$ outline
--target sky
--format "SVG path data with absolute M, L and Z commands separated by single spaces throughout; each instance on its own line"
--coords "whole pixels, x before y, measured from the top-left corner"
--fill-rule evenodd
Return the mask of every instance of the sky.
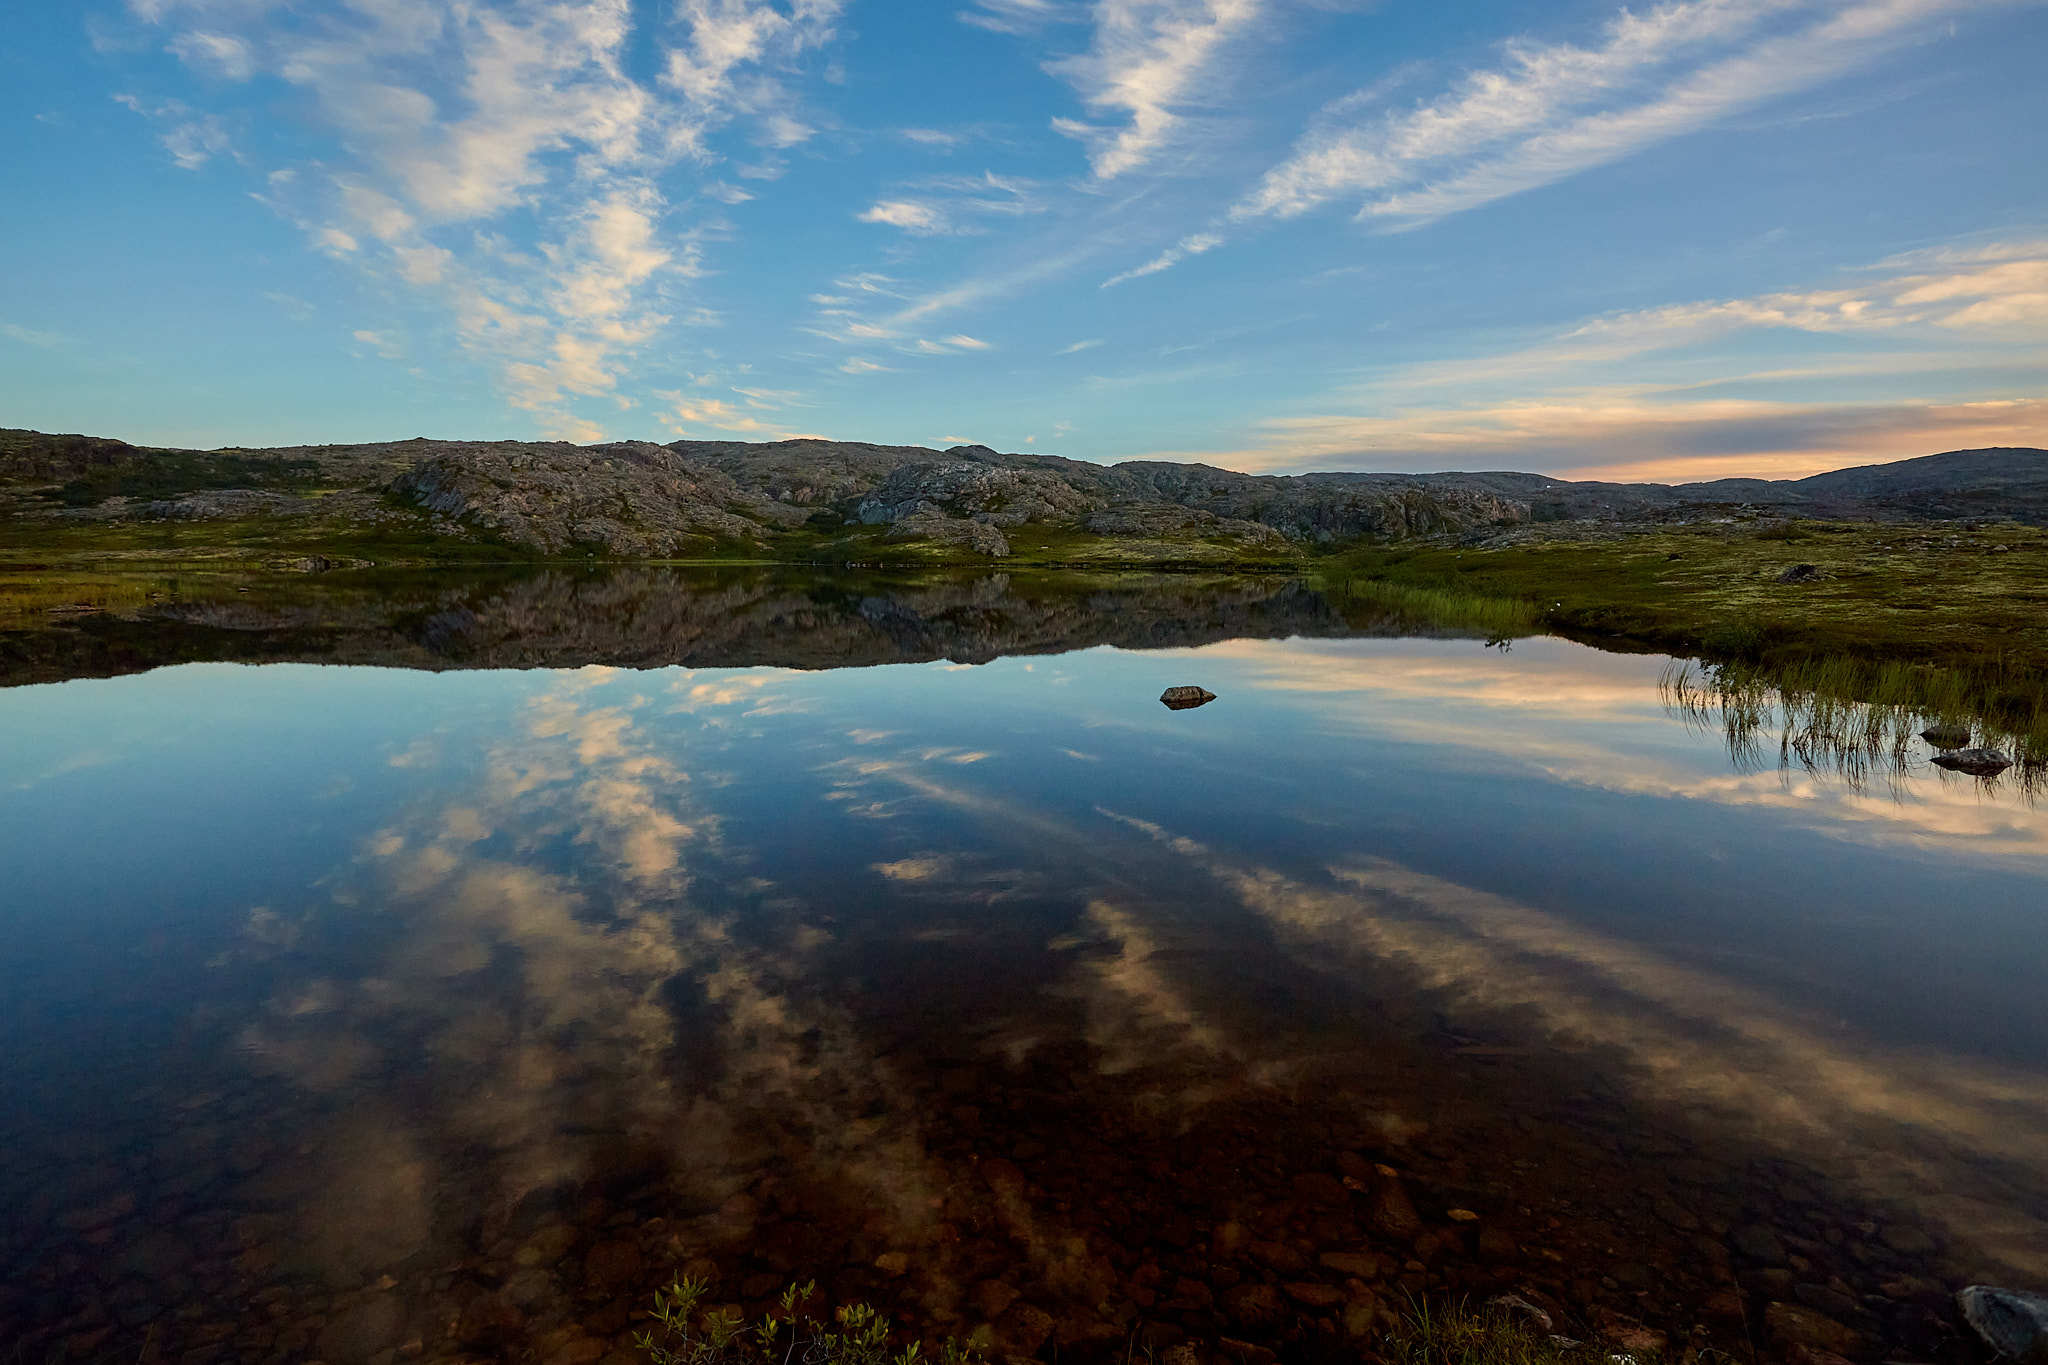
M 2048 441 L 2048 0 L 1683 0 L 1621 9 L 1607 0 L 933 0 L 14 0 L 0 57 L 0 424 L 204 448 L 409 438 L 846 440 L 1204 462 L 1254 472 L 1500 469 L 1625 478 L 1783 477 L 1958 448 Z

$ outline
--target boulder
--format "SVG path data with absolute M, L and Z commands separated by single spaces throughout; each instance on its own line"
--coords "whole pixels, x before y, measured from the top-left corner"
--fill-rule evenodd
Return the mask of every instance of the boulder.
M 1973 1284 L 1956 1294 L 1957 1304 L 1970 1327 L 2000 1355 L 2024 1365 L 2048 1365 L 2048 1296 Z
M 1969 748 L 1949 751 L 1936 755 L 1931 761 L 1938 766 L 1974 776 L 1986 777 L 1998 775 L 2013 765 L 2013 760 L 2000 751 L 1987 748 Z
M 1950 723 L 1940 723 L 1921 732 L 1921 738 L 1937 749 L 1948 750 L 1962 749 L 1968 746 L 1972 735 L 1971 729 L 1965 725 Z
M 1216 699 L 1216 695 L 1199 686 L 1183 685 L 1166 688 L 1160 697 L 1161 703 L 1174 710 L 1190 709 L 1204 705 Z
M 1817 564 L 1803 563 L 1789 567 L 1780 574 L 1777 581 L 1784 584 L 1797 584 L 1817 581 L 1823 576 Z

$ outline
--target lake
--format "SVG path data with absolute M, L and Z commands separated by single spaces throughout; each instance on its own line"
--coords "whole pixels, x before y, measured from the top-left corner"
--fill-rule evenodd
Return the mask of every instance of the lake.
M 2048 1281 L 2048 818 L 2024 783 L 1944 773 L 1923 743 L 1818 761 L 1772 711 L 1731 737 L 1711 705 L 1684 705 L 1672 660 L 1544 638 L 1495 639 L 1401 605 L 1272 580 L 858 581 L 653 572 L 214 595 L 167 586 L 147 607 L 7 637 L 0 705 L 0 1349 L 5 1359 L 624 1361 L 653 1290 L 686 1272 L 754 1315 L 793 1280 L 882 1306 L 914 1334 L 972 1338 L 994 1352 L 1106 1360 L 1191 1339 L 1210 1351 L 1340 1358 L 1418 1295 L 1520 1293 L 1572 1334 L 1784 1356 L 1795 1344 L 1860 1358 L 1976 1359 L 1947 1299 L 1963 1283 Z M 1175 711 L 1159 695 L 1187 683 L 1217 700 Z

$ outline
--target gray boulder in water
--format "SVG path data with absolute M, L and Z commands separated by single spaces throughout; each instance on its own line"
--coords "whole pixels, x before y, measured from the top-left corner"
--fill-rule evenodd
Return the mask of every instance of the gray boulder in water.
M 1931 761 L 1938 766 L 1976 776 L 1995 776 L 2012 766 L 2013 761 L 2002 752 L 1985 747 L 1955 750 L 1935 755 Z
M 1950 723 L 1940 723 L 1921 732 L 1921 738 L 1937 749 L 1949 750 L 1962 749 L 1969 744 L 1972 732 L 1968 726 Z
M 1981 1338 L 2003 1356 L 2026 1365 L 2048 1365 L 2048 1297 L 1975 1284 L 1958 1292 L 1956 1301 L 1965 1319 Z
M 1166 688 L 1160 699 L 1163 704 L 1173 710 L 1190 709 L 1204 705 L 1216 699 L 1216 695 L 1198 686 L 1185 685 Z

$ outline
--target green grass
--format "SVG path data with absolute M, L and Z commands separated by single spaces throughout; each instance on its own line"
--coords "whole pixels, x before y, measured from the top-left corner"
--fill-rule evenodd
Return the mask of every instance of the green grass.
M 1582 638 L 1748 662 L 1786 664 L 1833 654 L 1877 661 L 1934 663 L 1988 676 L 2048 667 L 2048 532 L 2013 525 L 1961 530 L 1950 526 L 1801 523 L 1795 528 L 1805 539 L 1787 540 L 1781 525 L 1672 527 L 1599 539 L 1541 538 L 1492 550 L 1436 544 L 1353 547 L 1325 559 L 1322 575 L 1535 603 L 1545 629 Z M 1821 577 L 1809 583 L 1782 583 L 1779 576 L 1796 564 L 1814 564 Z
M 1636 1365 L 1656 1365 L 1658 1353 L 1588 1345 L 1542 1331 L 1523 1320 L 1497 1308 L 1473 1309 L 1463 1302 L 1433 1304 L 1416 1298 L 1394 1328 L 1364 1351 L 1365 1357 L 1391 1365 L 1589 1365 L 1613 1365 L 1624 1360 Z
M 314 556 L 392 566 L 532 562 L 534 554 L 464 530 L 439 532 L 427 517 L 414 515 L 382 523 L 319 517 L 267 517 L 185 521 L 94 522 L 17 520 L 0 523 L 0 573 L 40 570 L 163 569 L 186 567 L 253 570 L 288 568 L 297 560 Z

